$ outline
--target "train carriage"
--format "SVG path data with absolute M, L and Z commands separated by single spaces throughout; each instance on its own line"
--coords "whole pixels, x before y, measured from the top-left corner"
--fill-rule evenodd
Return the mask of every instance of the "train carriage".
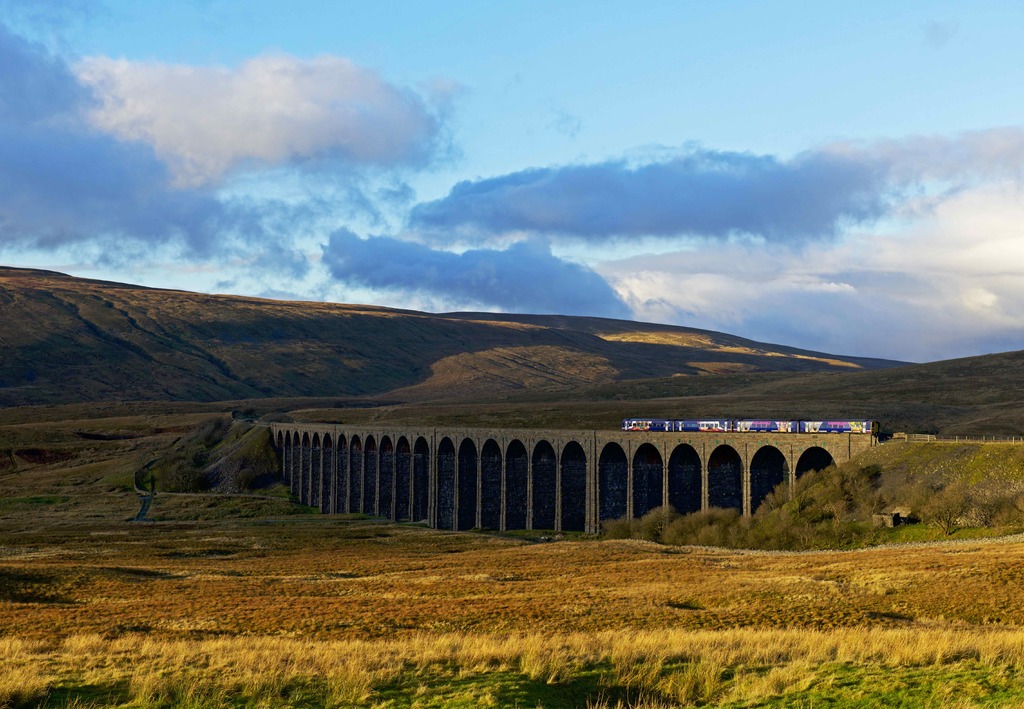
M 734 432 L 759 432 L 790 433 L 799 431 L 799 421 L 753 420 L 739 420 L 735 422 Z
M 622 421 L 622 431 L 682 432 L 797 433 L 831 433 L 878 434 L 880 429 L 878 421 L 862 420 L 790 421 L 752 419 L 737 420 L 721 419 L 686 420 L 678 419 L 637 418 L 627 418 Z
M 841 421 L 800 421 L 800 433 L 849 433 L 866 434 L 877 433 L 878 429 L 877 422 L 858 420 L 845 420 Z
M 627 431 L 701 432 L 729 432 L 733 430 L 731 421 L 726 419 L 692 420 L 682 420 L 643 418 L 631 418 L 622 420 L 622 430 Z

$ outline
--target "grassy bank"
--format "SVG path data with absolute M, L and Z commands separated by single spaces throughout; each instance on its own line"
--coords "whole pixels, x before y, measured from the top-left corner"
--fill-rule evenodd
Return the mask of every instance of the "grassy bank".
M 1024 445 L 1004 443 L 887 443 L 874 448 L 848 462 L 802 475 L 792 488 L 784 482 L 763 500 L 751 517 L 745 518 L 733 509 L 711 509 L 682 516 L 669 507 L 656 508 L 638 519 L 623 518 L 602 523 L 606 538 L 633 538 L 673 545 L 703 545 L 774 550 L 846 549 L 910 541 L 925 541 L 952 538 L 976 538 L 1018 533 L 1024 530 Z M 898 509 L 900 516 L 897 527 L 882 526 L 877 518 Z

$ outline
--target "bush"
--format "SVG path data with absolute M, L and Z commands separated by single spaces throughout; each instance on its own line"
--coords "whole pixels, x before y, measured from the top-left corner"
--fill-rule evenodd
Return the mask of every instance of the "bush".
M 954 533 L 958 527 L 962 525 L 965 517 L 969 515 L 972 508 L 971 491 L 967 485 L 960 483 L 954 483 L 934 492 L 921 510 L 923 521 L 938 527 L 948 536 Z
M 650 511 L 638 520 L 635 525 L 634 536 L 650 541 L 663 542 L 665 533 L 668 528 L 680 515 L 670 506 L 661 506 Z
M 628 539 L 633 537 L 633 531 L 631 519 L 624 517 L 619 519 L 606 520 L 602 522 L 602 532 L 603 536 L 609 539 Z
M 174 460 L 162 475 L 164 490 L 170 492 L 184 492 L 189 493 L 202 492 L 210 487 L 203 470 L 183 460 Z
M 665 543 L 675 545 L 684 545 L 725 546 L 730 547 L 743 546 L 745 541 L 744 521 L 739 511 L 733 509 L 712 508 L 693 513 L 679 517 L 671 522 L 665 530 L 663 537 Z

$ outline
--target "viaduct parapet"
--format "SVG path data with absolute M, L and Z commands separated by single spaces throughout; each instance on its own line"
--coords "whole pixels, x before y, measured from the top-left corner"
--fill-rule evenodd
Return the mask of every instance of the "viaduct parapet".
M 683 514 L 710 508 L 733 508 L 749 516 L 780 483 L 793 484 L 802 473 L 845 461 L 878 443 L 872 434 L 665 433 L 656 432 L 440 428 L 279 423 L 270 425 L 282 462 L 282 475 L 300 501 L 328 513 L 364 513 L 396 520 L 424 521 L 434 528 L 456 530 L 479 528 L 502 530 L 524 529 L 597 532 L 603 520 L 640 516 L 667 503 Z

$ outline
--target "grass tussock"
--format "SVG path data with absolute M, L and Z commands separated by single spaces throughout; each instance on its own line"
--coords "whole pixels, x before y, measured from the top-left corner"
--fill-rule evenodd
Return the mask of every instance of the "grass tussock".
M 106 639 L 94 635 L 70 637 L 59 643 L 29 643 L 7 639 L 0 643 L 0 661 L 7 670 L 0 684 L 0 707 L 52 700 L 58 688 L 84 684 L 107 687 L 106 702 L 136 706 L 228 706 L 232 705 L 405 706 L 418 694 L 426 707 L 455 686 L 486 682 L 486 676 L 517 677 L 541 697 L 550 685 L 586 687 L 588 696 L 575 698 L 593 708 L 695 706 L 721 703 L 754 704 L 776 698 L 843 696 L 835 680 L 851 675 L 917 676 L 916 692 L 941 693 L 942 678 L 983 673 L 1001 690 L 1024 692 L 1014 681 L 1024 669 L 1024 633 L 1015 629 L 924 628 L 902 629 L 851 628 L 820 632 L 750 628 L 721 631 L 654 630 L 638 632 L 573 633 L 562 635 L 478 635 L 418 634 L 404 640 L 319 641 L 285 638 L 224 638 L 196 642 L 157 640 L 136 636 Z M 505 687 L 480 692 L 499 704 Z

